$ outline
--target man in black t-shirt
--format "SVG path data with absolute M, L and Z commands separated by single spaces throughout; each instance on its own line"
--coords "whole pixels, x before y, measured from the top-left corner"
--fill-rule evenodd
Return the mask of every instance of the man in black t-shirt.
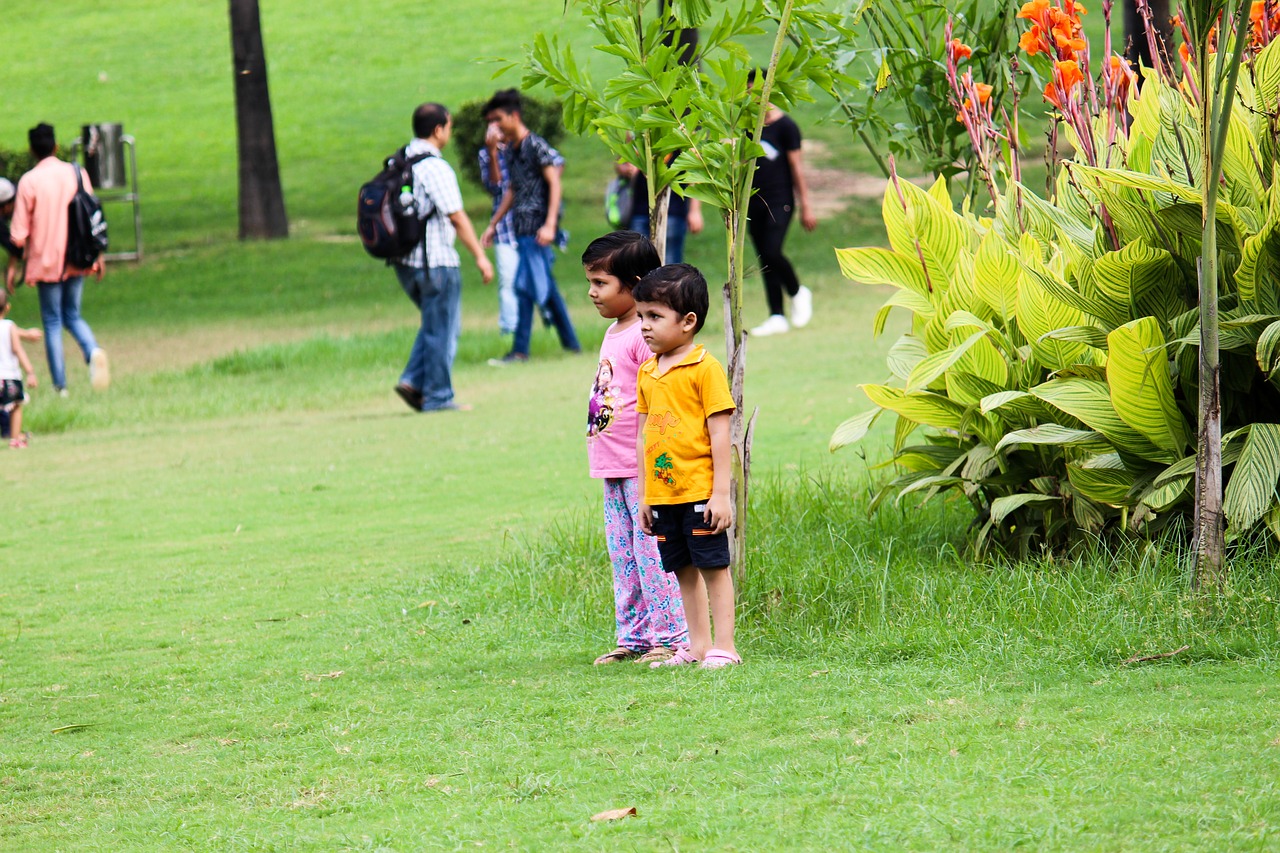
M 807 325 L 812 316 L 812 292 L 799 283 L 795 270 L 782 251 L 786 234 L 798 200 L 802 225 L 808 231 L 813 231 L 818 223 L 810 207 L 808 190 L 802 169 L 800 130 L 794 121 L 782 111 L 769 104 L 761 139 L 764 155 L 758 158 L 754 181 L 755 190 L 748 205 L 748 230 L 761 265 L 770 315 L 761 325 L 751 329 L 750 334 L 758 336 L 776 335 Z M 790 321 L 783 312 L 783 292 L 793 299 Z
M 510 210 L 519 258 L 514 287 L 518 301 L 518 317 L 512 348 L 497 364 L 528 361 L 535 306 L 544 307 L 557 331 L 563 348 L 575 353 L 581 350 L 573 325 L 552 273 L 552 257 L 548 249 L 557 239 L 561 201 L 561 159 L 557 151 L 523 124 L 521 99 L 518 90 L 508 89 L 496 93 L 484 107 L 485 121 L 497 125 L 506 142 L 509 184 L 481 239 L 485 246 L 491 245 L 497 225 Z

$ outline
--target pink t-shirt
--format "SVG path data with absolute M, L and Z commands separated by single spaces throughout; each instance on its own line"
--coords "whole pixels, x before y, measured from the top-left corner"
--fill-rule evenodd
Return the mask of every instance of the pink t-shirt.
M 25 280 L 32 283 L 59 282 L 87 271 L 64 266 L 68 227 L 68 204 L 77 192 L 76 173 L 72 165 L 50 156 L 43 159 L 20 179 L 17 186 L 16 203 L 11 229 L 11 238 L 16 245 L 25 248 Z M 87 173 L 80 172 L 85 191 L 93 192 Z
M 642 336 L 639 322 L 635 322 L 621 332 L 611 325 L 601 345 L 599 361 L 589 400 L 587 431 L 587 445 L 590 476 L 594 478 L 635 478 L 637 474 L 636 440 L 637 436 L 636 385 L 639 367 L 653 355 Z

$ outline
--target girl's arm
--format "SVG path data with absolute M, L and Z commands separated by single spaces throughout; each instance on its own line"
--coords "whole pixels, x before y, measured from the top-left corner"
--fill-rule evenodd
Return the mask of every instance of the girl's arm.
M 708 416 L 707 425 L 710 440 L 713 470 L 713 491 L 704 514 L 704 522 L 712 525 L 713 532 L 718 533 L 733 525 L 734 518 L 732 502 L 730 497 L 731 483 L 731 472 L 730 411 L 723 411 Z
M 13 350 L 22 368 L 26 374 L 28 386 L 33 389 L 38 387 L 38 383 L 37 378 L 34 373 L 33 367 L 22 346 L 20 333 L 16 324 L 11 327 L 11 342 Z
M 648 416 L 647 413 L 637 413 L 637 438 L 636 442 L 637 462 L 637 480 L 638 500 L 640 507 L 640 527 L 647 535 L 652 535 L 652 511 L 645 499 L 645 486 L 644 427 Z

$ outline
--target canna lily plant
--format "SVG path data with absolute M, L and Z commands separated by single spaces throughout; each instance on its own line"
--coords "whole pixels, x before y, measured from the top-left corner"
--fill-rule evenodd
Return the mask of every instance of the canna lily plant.
M 1280 123 L 1280 49 L 1272 0 L 1229 19 L 1234 29 L 1204 29 L 1203 51 L 1191 44 L 1179 62 L 1137 72 L 1104 41 L 1103 61 L 1095 66 L 1079 20 L 1086 10 L 1074 0 L 1031 0 L 1018 12 L 1024 61 L 1041 71 L 1054 132 L 1063 134 L 1073 153 L 1057 163 L 1044 197 L 1023 184 L 1017 169 L 1017 124 L 992 112 L 987 91 L 965 65 L 976 50 L 945 36 L 944 47 L 957 117 L 969 134 L 989 197 L 980 209 L 972 198 L 957 210 L 942 180 L 926 190 L 893 178 L 881 205 L 890 247 L 836 250 L 843 273 L 853 281 L 895 288 L 873 325 L 879 335 L 894 309 L 907 311 L 911 323 L 889 351 L 887 381 L 861 386 L 874 408 L 843 423 L 831 439 L 832 450 L 862 440 L 880 418 L 893 421 L 893 464 L 900 473 L 879 491 L 874 504 L 952 495 L 969 502 L 975 513 L 973 544 L 978 552 L 994 547 L 1018 555 L 1070 549 L 1085 541 L 1150 535 L 1173 522 L 1186 524 L 1196 507 L 1197 451 L 1204 445 L 1200 414 L 1202 334 L 1212 325 L 1220 334 L 1222 506 L 1228 540 L 1266 529 L 1280 537 L 1280 193 L 1275 167 Z M 1203 318 L 1205 286 L 1219 309 L 1216 321 Z M 1240 74 L 1201 74 L 1198 68 L 1228 69 L 1238 53 Z M 1228 92 L 1215 109 L 1205 106 L 1212 92 Z M 1110 2 L 1101 7 L 1109 34 Z

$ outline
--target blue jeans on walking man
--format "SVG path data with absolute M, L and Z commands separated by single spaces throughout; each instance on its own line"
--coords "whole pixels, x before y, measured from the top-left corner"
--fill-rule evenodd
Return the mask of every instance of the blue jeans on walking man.
M 56 283 L 39 282 L 37 286 L 44 336 L 44 340 L 51 381 L 56 389 L 61 390 L 66 387 L 66 376 L 62 334 L 64 327 L 69 331 L 83 352 L 86 365 L 97 345 L 89 324 L 82 318 L 80 311 L 84 281 L 83 276 L 75 276 Z
M 396 264 L 395 269 L 402 288 L 420 310 L 421 324 L 400 381 L 421 391 L 423 412 L 447 407 L 452 403 L 454 394 L 451 383 L 451 369 L 456 355 L 461 326 L 460 296 L 461 288 L 460 268 L 454 267 L 434 267 L 429 270 Z
M 519 254 L 519 263 L 516 275 L 515 288 L 519 306 L 517 325 L 511 352 L 525 356 L 529 354 L 535 309 L 538 305 L 544 307 L 559 336 L 562 347 L 572 352 L 580 352 L 581 348 L 566 307 L 551 270 L 553 256 L 548 248 L 539 244 L 534 235 L 516 237 Z

